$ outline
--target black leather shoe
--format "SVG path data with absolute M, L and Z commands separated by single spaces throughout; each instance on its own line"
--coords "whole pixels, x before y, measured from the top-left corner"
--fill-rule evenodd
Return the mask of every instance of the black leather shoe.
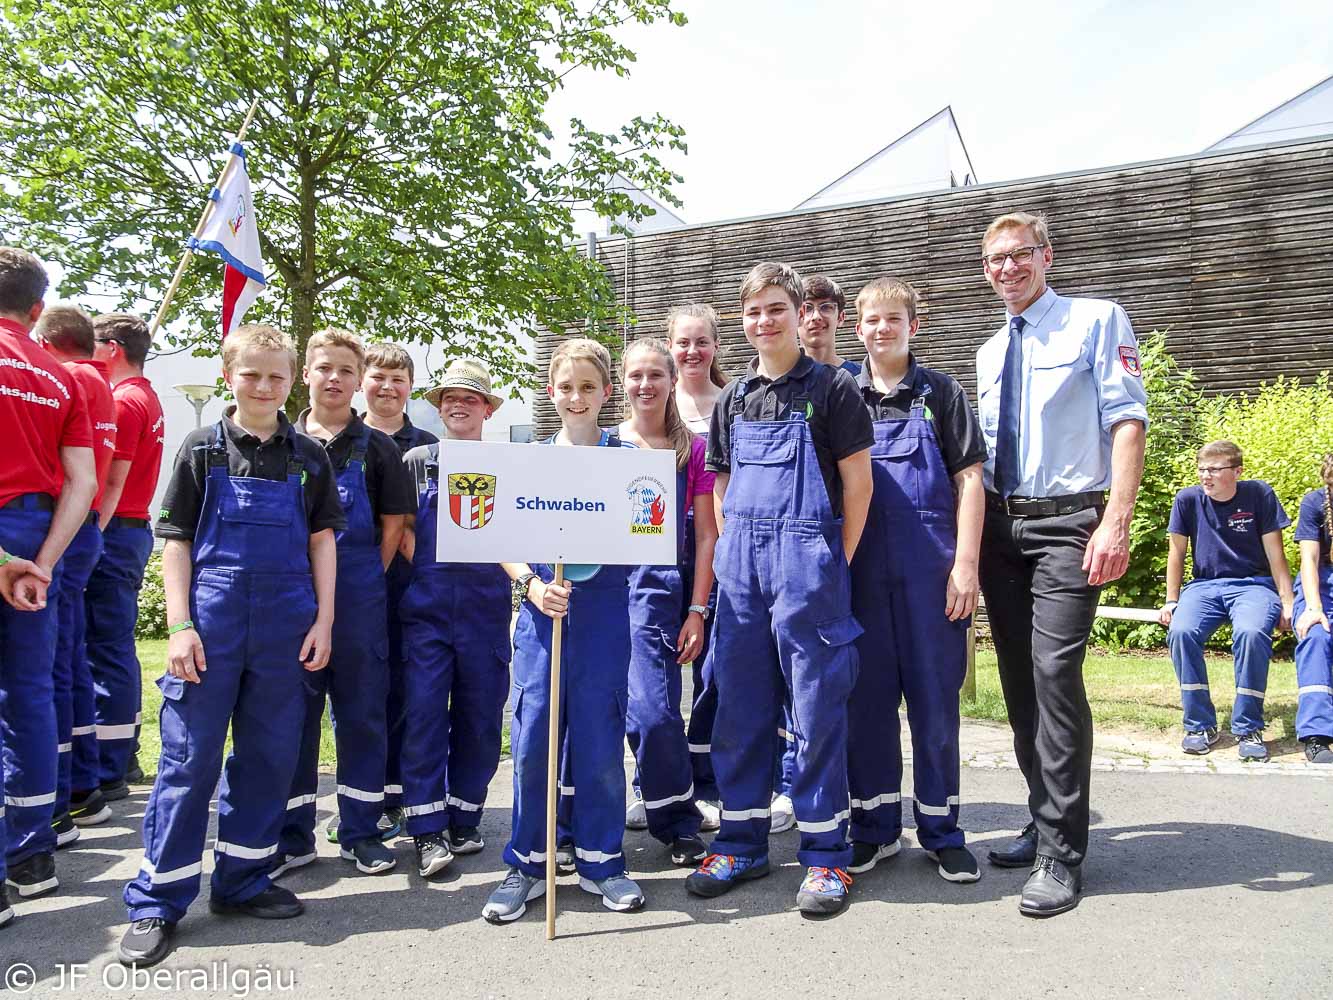
M 245 901 L 236 903 L 222 901 L 210 897 L 209 908 L 212 913 L 223 915 L 244 915 L 264 919 L 289 919 L 302 915 L 305 906 L 292 892 L 280 886 L 270 885 L 267 889 Z
M 987 856 L 992 865 L 1005 868 L 1019 868 L 1032 866 L 1036 858 L 1038 838 L 1035 823 L 1029 823 L 1017 837 L 1002 847 L 989 849 Z
M 163 918 L 151 917 L 134 921 L 123 935 L 117 954 L 118 960 L 125 965 L 145 968 L 159 963 L 171 952 L 176 924 Z
M 1068 866 L 1050 855 L 1039 854 L 1022 892 L 1019 909 L 1022 914 L 1035 917 L 1047 917 L 1066 912 L 1078 905 L 1082 887 L 1081 866 Z

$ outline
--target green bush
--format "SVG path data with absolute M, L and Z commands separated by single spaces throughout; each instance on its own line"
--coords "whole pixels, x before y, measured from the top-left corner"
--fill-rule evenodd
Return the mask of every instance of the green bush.
M 1195 481 L 1193 456 L 1200 443 L 1202 395 L 1192 371 L 1180 368 L 1167 349 L 1164 333 L 1152 332 L 1141 339 L 1139 347 L 1149 413 L 1144 472 L 1131 529 L 1131 557 L 1126 575 L 1103 589 L 1101 602 L 1107 605 L 1144 608 L 1158 608 L 1163 600 L 1167 555 L 1166 530 L 1175 493 L 1181 488 L 1181 455 L 1189 455 L 1190 482 Z M 1162 646 L 1166 632 L 1158 625 L 1097 619 L 1092 632 L 1093 642 L 1115 648 L 1148 648 Z
M 166 602 L 162 577 L 161 552 L 156 550 L 151 556 L 146 566 L 138 603 L 138 616 L 135 633 L 137 639 L 167 639 Z

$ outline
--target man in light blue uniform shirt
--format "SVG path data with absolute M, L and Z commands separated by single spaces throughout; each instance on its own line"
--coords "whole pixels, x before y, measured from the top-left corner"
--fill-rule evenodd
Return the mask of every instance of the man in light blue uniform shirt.
M 980 574 L 1019 765 L 1027 779 L 1032 820 L 1012 843 L 989 853 L 990 862 L 1002 867 L 1032 867 L 1019 907 L 1026 916 L 1049 916 L 1076 907 L 1082 887 L 1082 864 L 1088 840 L 1092 720 L 1082 678 L 1083 661 L 1101 586 L 1122 577 L 1128 565 L 1130 525 L 1142 471 L 1148 415 L 1135 336 L 1124 310 L 1111 301 L 1061 297 L 1046 285 L 1045 274 L 1052 262 L 1051 241 L 1044 216 L 1016 212 L 993 220 L 981 244 L 983 273 L 1006 307 L 1006 322 L 977 353 L 978 410 L 989 455 L 983 467 L 987 506 L 981 549 Z

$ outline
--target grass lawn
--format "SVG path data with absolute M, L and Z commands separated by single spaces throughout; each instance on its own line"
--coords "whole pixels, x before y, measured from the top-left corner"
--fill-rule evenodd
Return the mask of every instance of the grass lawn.
M 1099 728 L 1133 730 L 1167 735 L 1182 733 L 1180 691 L 1169 657 L 1164 655 L 1113 654 L 1091 650 L 1085 662 L 1084 677 L 1095 722 Z M 1294 738 L 1297 691 L 1294 662 L 1287 658 L 1271 663 L 1265 703 L 1266 740 L 1286 740 Z M 977 702 L 963 705 L 964 716 L 999 721 L 1007 720 L 993 647 L 977 647 Z M 1207 661 L 1211 694 L 1217 709 L 1219 729 L 1226 731 L 1229 726 L 1235 686 L 1232 658 L 1228 655 L 1209 654 Z
M 1168 736 L 1181 733 L 1181 712 L 1179 691 L 1169 657 L 1133 654 L 1111 654 L 1091 650 L 1086 659 L 1084 675 L 1095 722 L 1099 728 L 1137 731 Z M 161 696 L 155 682 L 165 669 L 166 640 L 145 640 L 137 643 L 143 678 L 143 723 L 140 740 L 140 763 L 149 776 L 155 773 L 160 750 L 158 719 Z M 1293 739 L 1297 692 L 1293 661 L 1276 659 L 1271 666 L 1265 706 L 1266 738 L 1279 741 Z M 1007 719 L 993 647 L 977 647 L 977 702 L 961 706 L 965 717 L 998 721 Z M 1229 726 L 1235 684 L 1230 656 L 1211 654 L 1208 658 L 1209 677 L 1221 730 Z M 331 725 L 325 713 L 320 757 L 321 767 L 333 768 L 335 756 Z M 509 753 L 507 725 L 502 750 Z

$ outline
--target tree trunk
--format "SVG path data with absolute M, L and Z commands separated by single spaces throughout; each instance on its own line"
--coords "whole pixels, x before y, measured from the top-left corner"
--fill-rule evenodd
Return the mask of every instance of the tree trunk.
M 313 286 L 291 288 L 291 328 L 288 332 L 296 344 L 297 354 L 297 373 L 285 408 L 288 416 L 293 419 L 309 405 L 309 390 L 299 375 L 304 362 L 306 346 L 314 331 L 316 295 Z
M 298 351 L 298 372 L 304 361 L 306 346 L 314 331 L 317 301 L 317 270 L 316 251 L 318 199 L 315 188 L 316 176 L 311 167 L 311 157 L 308 150 L 302 149 L 298 155 L 300 177 L 299 202 L 300 252 L 298 266 L 298 279 L 292 288 L 292 328 L 290 332 Z M 293 418 L 308 405 L 308 388 L 298 376 L 294 382 L 286 407 L 289 417 Z

